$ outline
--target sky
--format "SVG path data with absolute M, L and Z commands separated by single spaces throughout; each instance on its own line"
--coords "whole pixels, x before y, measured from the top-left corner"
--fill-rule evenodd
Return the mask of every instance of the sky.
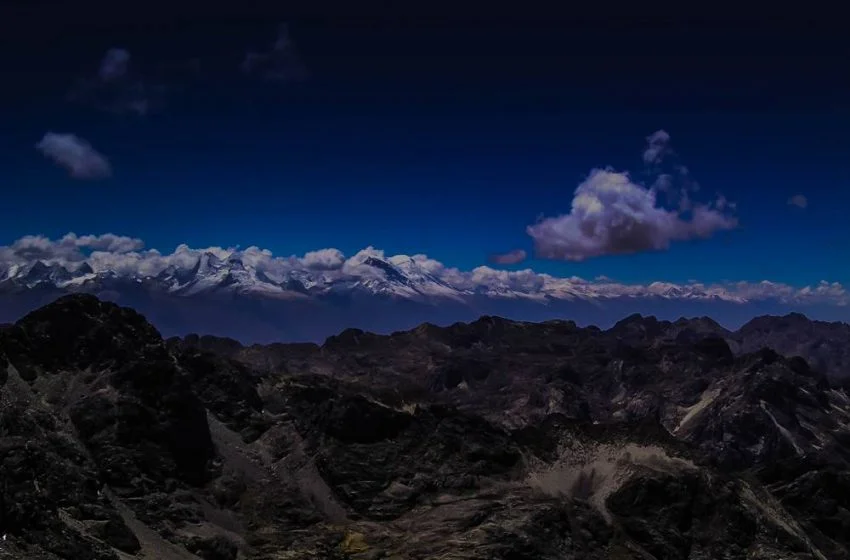
M 391 254 L 423 254 L 465 271 L 481 266 L 641 283 L 659 280 L 674 282 L 775 281 L 800 286 L 826 281 L 849 285 L 850 193 L 850 78 L 845 71 L 850 42 L 837 24 L 736 14 L 737 20 L 699 19 L 681 13 L 659 19 L 647 14 L 525 14 L 454 10 L 451 16 L 349 6 L 323 14 L 304 6 L 242 2 L 224 7 L 185 2 L 115 5 L 97 2 L 31 2 L 0 7 L 0 58 L 5 82 L 0 91 L 0 246 L 27 235 L 114 234 L 143 239 L 146 245 L 168 253 L 178 246 L 262 247 L 282 256 L 335 247 L 349 256 L 370 245 Z

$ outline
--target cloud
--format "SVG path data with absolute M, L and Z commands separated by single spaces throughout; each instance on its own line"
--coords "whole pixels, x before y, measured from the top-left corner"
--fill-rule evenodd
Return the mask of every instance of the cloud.
M 517 249 L 501 254 L 494 254 L 489 257 L 490 262 L 497 264 L 510 265 L 519 263 L 525 260 L 527 256 L 526 250 Z
M 510 290 L 528 294 L 537 294 L 544 288 L 548 276 L 535 273 L 531 268 L 517 271 L 496 270 L 486 266 L 481 266 L 472 270 L 468 277 L 469 284 L 475 291 L 493 291 L 497 292 Z
M 131 62 L 131 55 L 128 50 L 121 48 L 109 48 L 102 58 L 95 75 L 78 80 L 69 95 L 70 100 L 88 105 L 104 111 L 116 114 L 132 114 L 144 116 L 164 105 L 166 95 L 173 89 L 162 83 L 157 83 L 135 69 Z
M 336 270 L 342 267 L 345 262 L 345 258 L 342 252 L 337 249 L 330 248 L 316 251 L 307 252 L 300 261 L 308 268 L 315 270 Z
M 141 239 L 111 234 L 78 236 L 74 233 L 68 233 L 60 239 L 55 241 L 43 235 L 29 235 L 16 240 L 11 246 L 5 247 L 5 253 L 0 253 L 0 259 L 10 260 L 23 262 L 41 260 L 46 262 L 63 264 L 81 262 L 85 260 L 87 256 L 84 250 L 98 251 L 105 251 L 119 255 L 140 250 L 144 247 L 144 243 Z
M 0 280 L 39 261 L 76 270 L 86 262 L 97 274 L 107 271 L 133 279 L 155 276 L 168 269 L 189 271 L 210 253 L 221 259 L 240 259 L 246 268 L 260 277 L 284 284 L 288 279 L 296 278 L 320 291 L 334 283 L 379 282 L 388 278 L 388 270 L 396 270 L 415 283 L 421 280 L 423 288 L 434 287 L 433 294 L 449 296 L 483 294 L 493 297 L 522 298 L 545 302 L 551 299 L 583 299 L 598 300 L 625 297 L 659 297 L 677 299 L 740 302 L 775 300 L 784 303 L 850 305 L 850 295 L 841 283 L 823 281 L 811 286 L 797 287 L 773 281 L 705 284 L 691 281 L 680 284 L 659 281 L 646 284 L 624 284 L 603 276 L 590 280 L 577 277 L 559 277 L 527 269 L 512 271 L 480 266 L 470 270 L 454 268 L 421 254 L 388 256 L 381 250 L 369 246 L 347 259 L 341 251 L 332 248 L 309 252 L 302 256 L 278 257 L 268 250 L 253 246 L 243 250 L 220 247 L 192 248 L 182 243 L 168 255 L 154 249 L 145 250 L 141 239 L 111 234 L 80 236 L 70 233 L 56 240 L 43 236 L 25 236 L 6 246 L 0 246 Z M 376 267 L 371 259 L 376 259 L 385 264 Z
M 807 197 L 801 194 L 798 194 L 791 197 L 787 200 L 787 204 L 803 209 L 807 208 L 808 202 Z
M 700 186 L 693 181 L 687 168 L 676 161 L 661 163 L 669 156 L 675 156 L 670 144 L 670 136 L 665 130 L 659 130 L 648 136 L 643 158 L 657 173 L 650 187 L 634 181 L 628 172 L 619 172 L 609 168 L 592 170 L 586 179 L 574 190 L 570 213 L 547 218 L 539 217 L 537 223 L 526 227 L 527 233 L 533 238 L 536 257 L 559 260 L 580 261 L 594 257 L 666 250 L 673 242 L 712 237 L 716 232 L 737 227 L 737 219 L 732 215 L 736 205 L 719 194 L 713 202 L 701 203 L 693 199 Z
M 109 161 L 86 141 L 72 134 L 62 134 L 51 132 L 47 132 L 40 142 L 36 143 L 36 148 L 56 163 L 66 168 L 72 177 L 80 179 L 99 179 L 111 176 L 112 170 Z
M 387 258 L 387 261 L 397 266 L 402 266 L 406 264 L 410 264 L 420 271 L 428 274 L 440 276 L 447 268 L 442 263 L 423 254 L 416 254 L 412 256 L 404 255 L 397 255 Z
M 64 236 L 60 243 L 65 244 L 72 244 L 77 247 L 95 250 L 107 251 L 121 254 L 141 250 L 144 246 L 144 242 L 140 239 L 117 235 L 110 233 L 99 235 L 100 236 L 90 235 L 78 236 L 72 232 Z
M 668 210 L 658 205 L 655 190 L 634 183 L 627 173 L 604 169 L 594 169 L 583 183 L 575 190 L 570 213 L 545 219 L 527 228 L 527 232 L 534 240 L 536 256 L 543 258 L 574 261 L 606 255 L 629 254 L 644 251 L 667 250 L 672 242 L 712 236 L 716 231 L 732 229 L 737 226 L 737 220 L 715 204 L 690 205 L 687 209 Z
M 670 148 L 670 136 L 665 130 L 659 130 L 646 137 L 647 145 L 643 153 L 643 159 L 646 164 L 660 164 L 665 157 L 672 152 Z
M 306 73 L 295 51 L 287 26 L 283 24 L 278 27 L 276 39 L 269 50 L 258 52 L 251 51 L 246 54 L 241 65 L 242 70 L 246 75 L 258 76 L 269 81 L 280 82 L 296 81 L 304 78 Z
M 111 82 L 121 78 L 126 75 L 130 59 L 130 53 L 126 50 L 118 48 L 109 49 L 102 60 L 98 74 L 102 82 Z

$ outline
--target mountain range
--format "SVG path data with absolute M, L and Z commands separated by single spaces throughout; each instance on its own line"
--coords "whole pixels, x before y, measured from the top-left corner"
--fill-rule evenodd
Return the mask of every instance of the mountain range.
M 850 560 L 850 398 L 845 382 L 814 370 L 805 359 L 758 347 L 757 338 L 728 342 L 723 328 L 707 318 L 665 322 L 632 314 L 605 330 L 560 320 L 529 324 L 490 316 L 445 327 L 428 324 L 386 336 L 349 328 L 319 344 L 243 345 L 234 340 L 211 336 L 164 337 L 138 312 L 83 294 L 65 296 L 0 329 L 0 558 L 127 560 L 349 559 L 658 560 Z M 784 341 L 806 334 L 813 324 L 800 315 L 755 319 L 748 328 L 754 337 L 777 331 L 765 327 L 781 323 Z
M 711 316 L 726 328 L 738 328 L 755 315 L 802 312 L 813 318 L 832 321 L 850 319 L 847 293 L 842 286 L 825 282 L 813 287 L 797 288 L 769 282 L 708 285 L 656 282 L 645 285 L 628 285 L 605 279 L 560 278 L 527 270 L 499 270 L 484 266 L 465 273 L 422 255 L 388 255 L 370 247 L 347 259 L 336 249 L 325 249 L 297 257 L 279 258 L 254 247 L 244 250 L 213 248 L 197 250 L 182 246 L 170 255 L 138 250 L 137 240 L 112 236 L 68 236 L 57 242 L 35 237 L 22 240 L 0 251 L 0 322 L 11 322 L 66 293 L 89 293 L 139 310 L 167 336 L 197 332 L 234 338 L 246 343 L 293 342 L 318 342 L 348 327 L 383 333 L 412 328 L 426 321 L 443 326 L 489 314 L 528 322 L 567 318 L 583 325 L 611 326 L 622 317 L 637 312 L 671 320 L 684 316 Z M 101 249 L 83 253 L 80 245 Z

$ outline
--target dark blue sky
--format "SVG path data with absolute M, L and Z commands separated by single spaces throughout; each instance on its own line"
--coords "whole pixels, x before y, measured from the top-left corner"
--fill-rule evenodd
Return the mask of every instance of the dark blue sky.
M 464 270 L 485 263 L 489 253 L 534 247 L 525 229 L 539 217 L 569 213 L 574 190 L 595 166 L 631 171 L 634 181 L 648 181 L 641 156 L 647 134 L 664 128 L 707 202 L 719 192 L 735 203 L 740 227 L 703 240 L 676 242 L 666 251 L 596 257 L 579 263 L 532 259 L 518 266 L 561 275 L 608 276 L 627 282 L 668 281 L 775 280 L 801 285 L 826 280 L 848 283 L 850 180 L 850 90 L 846 64 L 850 50 L 842 29 L 820 20 L 783 25 L 765 16 L 701 22 L 682 14 L 662 20 L 643 14 L 547 16 L 518 13 L 454 13 L 453 17 L 348 10 L 331 16 L 249 2 L 225 9 L 183 2 L 121 5 L 35 1 L 0 8 L 0 58 L 5 82 L 0 95 L 0 181 L 4 194 L 0 214 L 0 246 L 26 234 L 115 233 L 143 238 L 149 246 L 168 252 L 178 244 L 259 246 L 283 255 L 332 246 L 350 254 L 370 244 L 392 253 L 423 253 Z M 68 100 L 78 81 L 94 77 L 105 52 L 114 47 L 131 53 L 131 69 L 147 84 L 167 86 L 146 116 L 106 111 L 91 99 Z M 98 180 L 76 180 L 33 147 L 47 131 L 77 134 L 109 160 L 113 176 Z M 276 82 L 239 70 L 246 51 L 269 51 L 279 23 L 285 21 L 305 79 Z M 809 200 L 805 210 L 786 203 L 799 193 Z

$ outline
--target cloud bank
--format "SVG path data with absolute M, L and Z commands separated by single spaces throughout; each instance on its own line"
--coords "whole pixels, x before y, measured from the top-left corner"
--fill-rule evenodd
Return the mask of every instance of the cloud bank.
M 96 274 L 111 273 L 133 279 L 150 278 L 168 270 L 188 272 L 213 257 L 224 261 L 237 259 L 249 274 L 278 283 L 296 279 L 319 290 L 335 285 L 365 285 L 388 280 L 397 271 L 412 282 L 431 290 L 432 295 L 453 297 L 459 294 L 533 299 L 543 302 L 550 298 L 567 300 L 577 298 L 658 297 L 693 300 L 720 300 L 740 303 L 775 299 L 786 303 L 850 305 L 850 296 L 844 286 L 836 282 L 823 281 L 815 285 L 799 287 L 767 280 L 760 282 L 729 282 L 709 284 L 692 281 L 686 283 L 654 282 L 647 284 L 624 284 L 602 276 L 592 280 L 576 277 L 559 277 L 527 269 L 511 271 L 482 266 L 467 270 L 450 267 L 426 255 L 386 255 L 382 250 L 369 247 L 348 257 L 337 249 L 329 248 L 309 252 L 302 256 L 275 256 L 272 251 L 254 246 L 243 249 L 217 247 L 193 248 L 182 244 L 169 254 L 153 249 L 145 250 L 141 239 L 111 234 L 80 236 L 70 233 L 55 241 L 43 236 L 26 236 L 7 246 L 0 246 L 0 282 L 36 262 L 61 266 L 71 271 L 80 270 L 86 263 Z
M 80 179 L 101 179 L 111 176 L 112 168 L 107 158 L 93 148 L 91 144 L 73 134 L 63 134 L 51 132 L 47 132 L 40 142 L 36 143 L 36 148 L 49 158 L 69 171 L 70 176 Z

